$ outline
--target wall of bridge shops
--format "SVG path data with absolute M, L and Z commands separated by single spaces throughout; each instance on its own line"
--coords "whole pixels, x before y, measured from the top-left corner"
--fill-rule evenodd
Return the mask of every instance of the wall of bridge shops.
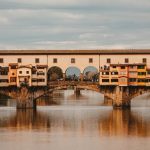
M 143 58 L 146 58 L 146 63 L 149 68 L 150 66 L 150 54 L 110 54 L 106 55 L 100 55 L 100 63 L 99 61 L 100 66 L 102 66 L 112 64 L 125 64 L 125 59 L 127 58 L 129 62 L 126 64 L 130 63 L 129 64 L 139 63 L 143 63 Z M 109 63 L 107 63 L 107 59 L 109 59 L 109 57 L 111 62 Z
M 137 63 L 143 63 L 143 58 L 146 58 L 147 62 L 147 66 L 150 67 L 150 54 L 90 54 L 92 55 L 84 54 L 69 54 L 71 55 L 57 54 L 53 55 L 53 54 L 32 54 L 24 55 L 14 54 L 12 55 L 0 55 L 0 59 L 1 58 L 5 59 L 3 63 L 0 63 L 0 66 L 5 67 L 6 67 L 10 64 L 8 63 L 17 63 L 20 65 L 27 65 L 32 64 L 30 65 L 35 66 L 39 64 L 44 65 L 48 65 L 48 69 L 54 66 L 56 66 L 62 69 L 62 70 L 64 74 L 68 67 L 77 67 L 83 74 L 84 69 L 89 66 L 92 66 L 98 69 L 99 71 L 99 67 L 106 65 L 109 65 L 109 63 L 107 63 L 107 59 L 110 58 L 111 62 L 111 64 L 119 63 L 121 64 L 125 63 L 125 59 L 128 58 L 130 64 Z M 20 63 L 16 62 L 18 58 L 22 58 L 22 62 Z M 35 58 L 39 58 L 40 62 L 38 63 L 35 62 Z M 71 58 L 75 58 L 75 63 L 71 63 Z M 93 63 L 89 63 L 89 58 L 91 58 L 93 59 Z M 57 63 L 55 63 L 53 62 L 53 58 L 55 58 L 57 59 Z
M 48 69 L 54 66 L 56 66 L 62 69 L 63 73 L 65 73 L 67 69 L 67 68 L 72 67 L 77 67 L 83 74 L 84 69 L 89 66 L 93 66 L 94 67 L 98 70 L 99 70 L 99 55 L 0 55 L 0 59 L 1 58 L 5 59 L 3 63 L 0 63 L 0 66 L 5 67 L 9 65 L 11 63 L 18 63 L 18 65 L 27 65 L 32 64 L 30 65 L 35 66 L 39 64 L 42 65 L 48 65 Z M 20 63 L 17 62 L 18 58 L 21 58 L 22 60 L 22 62 Z M 39 63 L 37 63 L 35 62 L 35 58 L 39 58 Z M 71 63 L 71 58 L 73 58 L 75 59 L 75 63 Z M 89 63 L 89 58 L 92 58 L 93 60 L 93 62 L 91 63 Z M 54 63 L 53 60 L 55 58 L 57 59 L 57 63 Z

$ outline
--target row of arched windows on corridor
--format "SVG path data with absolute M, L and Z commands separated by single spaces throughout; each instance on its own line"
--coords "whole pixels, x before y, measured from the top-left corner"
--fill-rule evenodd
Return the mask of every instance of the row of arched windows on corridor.
M 48 77 L 48 81 L 54 81 L 63 80 L 65 77 L 65 80 L 70 81 L 80 81 L 82 77 L 83 82 L 84 81 L 88 81 L 97 82 L 99 78 L 99 73 L 97 68 L 93 66 L 89 66 L 85 68 L 83 72 L 81 72 L 79 68 L 72 66 L 74 67 L 68 67 L 65 72 L 65 74 L 63 74 L 63 72 L 61 68 L 56 66 L 52 66 L 54 67 L 49 68 L 47 76 Z

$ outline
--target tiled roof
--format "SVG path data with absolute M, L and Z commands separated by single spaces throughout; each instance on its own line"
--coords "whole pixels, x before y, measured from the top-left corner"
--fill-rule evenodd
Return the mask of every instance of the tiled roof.
M 150 54 L 150 49 L 120 49 L 114 50 L 116 49 L 108 50 L 94 50 L 90 49 L 92 50 L 0 50 L 0 55 L 11 55 L 16 54 L 14 55 L 21 54 L 39 54 L 37 55 L 46 54 L 62 54 L 60 55 L 68 54 L 66 55 L 73 54 L 85 54 L 83 55 L 90 54 L 105 54 L 103 55 L 108 54 Z

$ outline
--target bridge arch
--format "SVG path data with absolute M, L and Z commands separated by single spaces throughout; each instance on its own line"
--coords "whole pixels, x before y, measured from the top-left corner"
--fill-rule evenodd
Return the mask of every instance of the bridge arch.
M 145 94 L 150 94 L 150 90 L 149 89 L 147 90 L 142 90 L 144 91 L 140 90 L 136 91 L 136 93 L 132 93 L 132 95 L 130 99 L 131 101 L 135 101 L 133 100 L 140 98 L 142 96 L 147 95 Z
M 57 66 L 53 66 L 49 68 L 47 73 L 47 77 L 48 81 L 55 81 L 59 79 L 63 78 L 63 72 L 61 68 Z
M 74 66 L 71 66 L 67 68 L 65 72 L 66 78 L 68 80 L 79 80 L 81 72 L 79 68 Z
M 96 81 L 100 78 L 97 77 L 99 77 L 99 73 L 97 68 L 93 66 L 87 66 L 83 71 L 83 75 L 84 79 L 83 77 L 84 80 L 92 81 Z

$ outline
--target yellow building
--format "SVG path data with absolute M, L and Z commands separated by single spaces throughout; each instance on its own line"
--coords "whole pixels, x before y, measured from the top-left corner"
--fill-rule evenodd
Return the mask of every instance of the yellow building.
M 110 76 L 110 84 L 113 85 L 119 85 L 119 79 L 118 81 L 119 77 L 118 79 L 119 75 L 119 69 L 118 71 L 119 67 L 118 69 L 118 64 L 110 64 L 110 73 L 111 71 Z
M 101 68 L 100 73 L 100 85 L 111 85 L 128 86 L 144 86 L 149 84 L 150 85 L 149 81 L 150 83 L 150 69 L 147 73 L 146 66 L 146 64 L 142 63 L 138 63 L 134 64 L 110 64 L 110 66 L 106 67 L 109 69 L 103 69 L 103 67 Z
M 146 68 L 146 64 L 137 64 L 137 85 L 140 86 L 145 86 L 146 84 L 146 71 L 147 73 Z
M 150 68 L 147 68 L 146 79 L 146 86 L 150 86 Z
M 128 84 L 128 64 L 110 64 L 111 78 L 111 85 L 112 85 L 127 86 Z
M 17 74 L 18 64 L 16 63 L 10 63 L 9 66 L 9 71 L 8 75 L 9 85 L 12 86 L 17 86 Z
M 129 72 L 128 76 L 129 80 L 128 81 L 128 85 L 133 86 L 137 86 L 138 70 L 137 69 L 138 64 L 130 64 L 128 68 Z

